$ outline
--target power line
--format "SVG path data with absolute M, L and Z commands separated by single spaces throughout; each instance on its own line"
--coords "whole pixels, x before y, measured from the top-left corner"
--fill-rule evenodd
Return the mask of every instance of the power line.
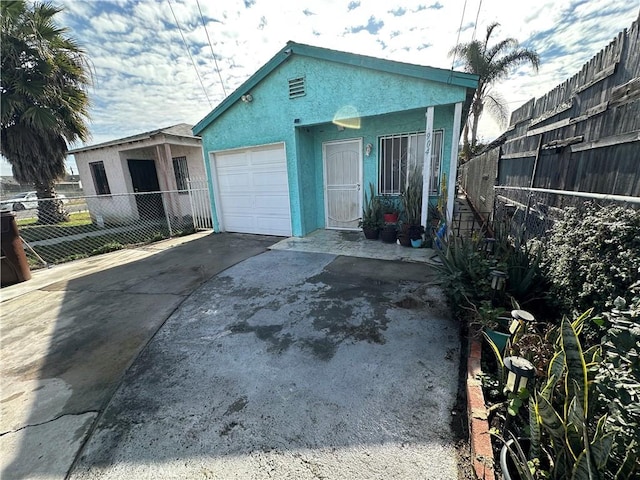
M 167 0 L 168 3 L 176 24 L 179 30 L 185 47 L 200 83 L 206 98 L 211 108 L 212 108 L 212 104 L 210 100 L 203 82 L 189 49 L 185 38 L 176 16 L 174 11 L 172 7 L 171 0 Z
M 215 65 L 225 97 L 227 96 L 226 90 L 220 71 L 219 67 L 212 45 L 208 32 L 204 19 L 199 3 L 199 0 L 196 0 L 200 15 L 203 26 L 210 46 Z
M 475 40 L 476 28 L 477 28 L 479 16 L 482 4 L 482 0 L 480 0 L 478 8 L 475 22 L 474 27 L 472 38 L 472 41 Z
M 466 10 L 467 0 L 465 0 L 459 28 L 456 42 L 456 46 L 454 52 L 451 69 L 453 70 L 456 58 L 457 50 L 459 43 L 460 36 L 462 24 L 463 24 L 464 16 Z

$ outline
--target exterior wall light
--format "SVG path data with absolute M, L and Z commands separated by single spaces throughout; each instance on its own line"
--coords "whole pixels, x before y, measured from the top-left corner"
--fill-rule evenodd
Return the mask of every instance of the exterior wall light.
M 371 154 L 373 145 L 370 143 L 368 143 L 365 148 L 365 154 L 368 158 Z
M 490 273 L 491 285 L 492 293 L 491 302 L 494 307 L 496 306 L 496 295 L 500 296 L 504 292 L 506 288 L 506 282 L 508 275 L 504 272 L 497 270 L 491 270 Z
M 524 310 L 512 310 L 511 313 L 512 320 L 509 327 L 509 331 L 512 335 L 516 333 L 519 329 L 523 327 L 525 323 L 531 322 L 535 321 L 535 317 L 530 313 Z
M 485 252 L 489 255 L 493 255 L 495 251 L 496 238 L 485 238 L 484 241 L 485 243 L 484 248 Z
M 535 374 L 535 369 L 532 363 L 524 358 L 516 356 L 504 357 L 504 365 L 508 372 L 505 389 L 510 392 L 518 394 L 523 389 L 527 388 L 529 380 L 534 378 Z
M 245 103 L 251 103 L 253 100 L 253 96 L 249 93 L 246 94 L 241 96 L 241 101 Z

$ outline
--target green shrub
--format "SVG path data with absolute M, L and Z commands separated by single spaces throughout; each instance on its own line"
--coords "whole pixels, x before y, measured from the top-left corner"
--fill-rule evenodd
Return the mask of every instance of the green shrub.
M 474 305 L 480 305 L 483 300 L 491 299 L 490 277 L 491 263 L 480 246 L 482 238 L 472 238 L 450 237 L 448 241 L 444 242 L 443 249 L 437 249 L 441 263 L 436 267 L 443 275 L 443 285 L 445 294 L 454 310 L 468 307 L 470 303 Z
M 603 311 L 610 307 L 612 299 L 625 295 L 629 287 L 640 278 L 640 211 L 619 206 L 611 206 L 603 207 L 587 202 L 581 209 L 571 207 L 566 209 L 562 219 L 555 222 L 547 247 L 543 253 L 541 265 L 542 272 L 550 283 L 550 294 L 565 311 L 574 310 L 583 311 L 593 306 L 596 311 Z
M 622 298 L 616 299 L 614 312 L 604 316 L 608 329 L 602 341 L 602 350 L 603 354 L 596 378 L 596 384 L 600 403 L 605 404 L 609 413 L 605 429 L 616 434 L 617 441 L 611 453 L 609 461 L 611 474 L 617 473 L 617 477 L 610 474 L 609 478 L 637 478 L 640 473 L 640 294 L 636 293 L 629 307 Z

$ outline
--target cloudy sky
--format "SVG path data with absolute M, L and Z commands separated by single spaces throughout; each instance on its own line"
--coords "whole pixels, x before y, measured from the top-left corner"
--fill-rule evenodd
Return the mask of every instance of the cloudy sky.
M 90 145 L 182 122 L 195 124 L 286 44 L 287 40 L 399 61 L 450 69 L 453 61 L 447 54 L 458 40 L 464 42 L 483 36 L 489 23 L 499 22 L 501 26 L 495 38 L 515 37 L 524 46 L 535 49 L 541 57 L 541 68 L 536 75 L 527 67 L 514 72 L 510 79 L 496 86 L 511 111 L 534 96 L 540 96 L 579 70 L 581 66 L 639 17 L 639 6 L 636 0 L 333 0 L 112 0 L 106 1 L 56 0 L 65 10 L 58 16 L 60 24 L 69 27 L 73 36 L 84 46 L 93 68 L 94 83 L 91 89 Z M 501 127 L 487 117 L 481 123 L 481 139 L 491 140 L 501 133 Z M 7 174 L 6 163 L 1 170 Z

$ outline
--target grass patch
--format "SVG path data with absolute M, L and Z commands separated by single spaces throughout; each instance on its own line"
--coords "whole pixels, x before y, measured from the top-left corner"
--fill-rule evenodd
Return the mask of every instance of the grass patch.
M 170 238 L 168 229 L 162 228 L 157 230 L 123 232 L 115 234 L 111 233 L 103 235 L 61 242 L 54 245 L 37 245 L 32 248 L 49 264 L 58 264 L 123 249 L 152 243 Z M 26 251 L 29 264 L 32 269 L 45 267 L 31 252 Z M 191 227 L 183 230 L 173 232 L 173 237 L 185 236 L 196 232 Z
M 69 220 L 65 222 L 55 225 L 42 225 L 48 227 L 54 228 L 61 227 L 77 226 L 82 225 L 88 225 L 92 224 L 92 220 L 88 211 L 82 212 L 77 212 L 69 214 Z M 17 220 L 17 225 L 20 227 L 32 226 L 36 225 L 38 220 L 36 215 L 36 217 L 24 219 Z
M 37 218 L 24 219 L 17 221 L 21 236 L 28 242 L 60 237 L 99 230 L 97 226 L 93 225 L 89 212 L 77 212 L 71 214 L 68 221 L 53 225 L 41 225 L 37 224 Z

